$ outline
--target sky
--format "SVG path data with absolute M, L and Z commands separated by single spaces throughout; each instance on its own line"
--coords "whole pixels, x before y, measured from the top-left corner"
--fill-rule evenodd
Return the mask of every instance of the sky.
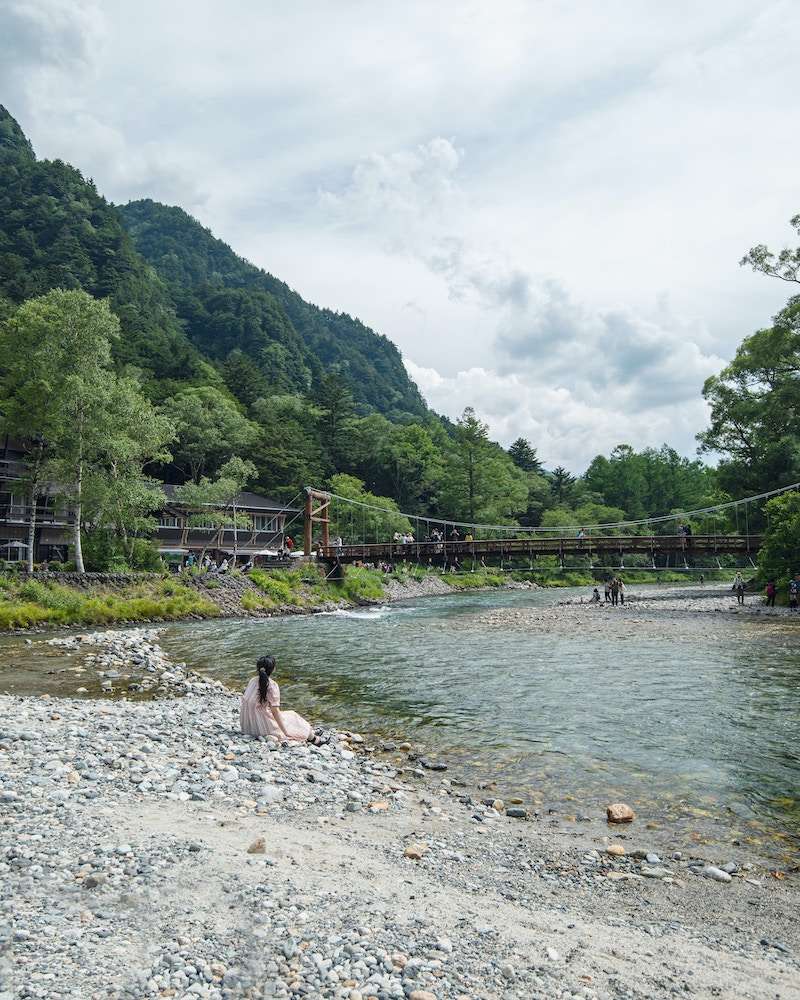
M 593 456 L 624 442 L 637 447 L 670 445 L 691 456 L 707 417 L 701 386 L 729 360 L 743 337 L 766 324 L 787 298 L 786 286 L 737 265 L 756 242 L 782 247 L 792 240 L 788 219 L 800 210 L 800 130 L 796 129 L 797 53 L 800 47 L 800 6 L 793 0 L 692 0 L 608 0 L 406 3 L 229 1 L 3 0 L 0 4 L 0 100 L 20 122 L 40 156 L 73 162 L 115 203 L 143 197 L 180 205 L 246 257 L 283 279 L 310 301 L 357 316 L 399 345 L 408 370 L 433 408 L 453 418 L 471 404 L 504 446 L 520 435 L 530 440 L 547 466 L 582 471 Z

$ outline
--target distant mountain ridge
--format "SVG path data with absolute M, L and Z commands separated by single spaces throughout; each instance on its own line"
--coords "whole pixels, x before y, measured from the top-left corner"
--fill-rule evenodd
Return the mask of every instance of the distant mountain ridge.
M 271 392 L 307 392 L 325 371 L 337 371 L 347 381 L 360 412 L 376 411 L 392 419 L 423 417 L 429 412 L 395 345 L 354 318 L 310 304 L 280 280 L 249 263 L 181 209 L 142 199 L 121 207 L 111 205 L 77 169 L 59 160 L 38 160 L 27 137 L 11 114 L 0 104 L 0 316 L 4 300 L 14 305 L 55 288 L 82 288 L 95 296 L 108 297 L 121 322 L 122 338 L 113 350 L 120 363 L 135 365 L 144 373 L 148 393 L 162 399 L 186 384 L 227 384 L 236 395 L 237 372 Z
M 281 281 L 242 258 L 182 209 L 145 199 L 118 208 L 137 249 L 170 288 L 190 339 L 204 352 L 219 358 L 231 350 L 241 350 L 255 361 L 264 363 L 260 353 L 273 342 L 295 355 L 293 371 L 284 373 L 290 382 L 303 375 L 317 377 L 321 370 L 336 367 L 351 385 L 357 401 L 389 416 L 423 415 L 427 409 L 418 390 L 407 374 L 399 351 L 393 343 L 350 316 L 312 305 Z M 274 352 L 265 361 L 267 369 L 276 364 Z

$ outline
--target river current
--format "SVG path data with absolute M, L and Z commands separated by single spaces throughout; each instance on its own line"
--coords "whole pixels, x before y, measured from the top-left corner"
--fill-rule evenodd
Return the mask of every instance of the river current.
M 800 785 L 800 649 L 795 632 L 725 615 L 683 615 L 665 610 L 655 627 L 587 630 L 566 611 L 562 627 L 536 631 L 486 626 L 487 612 L 553 604 L 570 596 L 568 591 L 539 590 L 458 594 L 379 608 L 306 617 L 181 625 L 167 629 L 163 643 L 172 654 L 233 685 L 246 683 L 257 655 L 268 652 L 276 655 L 284 703 L 314 719 L 365 732 L 418 741 L 430 756 L 449 761 L 452 770 L 471 781 L 494 782 L 499 795 L 518 795 L 534 804 L 579 817 L 620 798 L 654 821 L 712 820 L 737 829 L 743 838 L 799 827 L 796 799 Z
M 558 627 L 533 630 L 486 626 L 487 614 L 549 606 L 570 596 L 570 591 L 537 590 L 456 594 L 371 609 L 311 616 L 183 623 L 162 628 L 162 645 L 176 658 L 235 687 L 244 687 L 258 654 L 275 654 L 283 703 L 313 720 L 422 745 L 426 756 L 449 763 L 448 776 L 486 785 L 499 796 L 518 796 L 544 814 L 576 821 L 622 798 L 646 821 L 674 824 L 699 841 L 714 834 L 758 845 L 800 831 L 800 647 L 795 630 L 737 616 L 656 612 L 647 627 L 592 628 L 566 610 Z

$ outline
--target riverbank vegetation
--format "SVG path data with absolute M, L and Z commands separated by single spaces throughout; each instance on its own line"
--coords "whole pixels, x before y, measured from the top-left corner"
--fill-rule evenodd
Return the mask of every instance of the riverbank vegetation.
M 469 406 L 455 422 L 428 410 L 393 344 L 352 317 L 312 305 L 275 277 L 250 264 L 182 210 L 145 199 L 119 208 L 109 204 L 77 170 L 60 161 L 39 161 L 16 121 L 0 106 L 0 430 L 27 449 L 27 472 L 14 486 L 34 513 L 46 488 L 77 514 L 71 556 L 78 570 L 155 569 L 160 561 L 149 541 L 163 496 L 161 481 L 178 486 L 186 498 L 204 504 L 204 518 L 225 522 L 231 494 L 255 488 L 288 503 L 309 483 L 383 510 L 334 505 L 331 532 L 351 542 L 385 540 L 387 530 L 426 536 L 439 519 L 554 529 L 675 534 L 682 521 L 695 533 L 767 532 L 759 576 L 781 578 L 800 568 L 792 540 L 791 501 L 686 518 L 685 513 L 800 480 L 800 432 L 790 416 L 800 407 L 800 297 L 793 297 L 770 326 L 746 339 L 729 365 L 703 387 L 711 412 L 710 426 L 699 435 L 701 450 L 721 457 L 716 469 L 667 446 L 637 450 L 624 443 L 593 460 L 581 476 L 538 454 L 536 444 L 520 437 L 506 449 L 490 439 L 488 427 Z M 757 246 L 741 262 L 787 282 L 800 282 L 800 250 L 776 254 Z M 290 604 L 321 585 L 275 576 L 249 600 Z M 369 598 L 375 587 L 365 578 L 335 585 L 346 599 Z M 598 579 L 578 566 L 571 577 L 540 568 L 540 581 Z M 662 523 L 605 527 L 662 516 Z M 17 542 L 32 562 L 34 546 Z
M 21 629 L 47 625 L 93 625 L 179 619 L 191 616 L 212 617 L 219 614 L 219 609 L 214 603 L 197 591 L 172 579 L 139 580 L 117 588 L 99 584 L 87 589 L 9 575 L 0 575 L 0 630 Z
M 594 587 L 608 574 L 587 570 L 563 570 L 553 567 L 535 570 L 486 568 L 466 569 L 456 573 L 421 567 L 400 565 L 387 572 L 363 566 L 349 566 L 341 578 L 333 579 L 326 570 L 314 564 L 302 564 L 291 569 L 271 571 L 255 570 L 245 576 L 238 573 L 222 578 L 187 573 L 180 577 L 151 575 L 95 580 L 85 579 L 80 583 L 28 577 L 19 573 L 0 574 L 0 630 L 34 628 L 38 626 L 91 625 L 176 620 L 191 617 L 209 617 L 272 613 L 313 612 L 340 606 L 374 605 L 398 597 L 425 594 L 499 588 L 509 585 L 530 583 L 545 587 Z M 621 574 L 628 585 L 639 583 L 689 583 L 693 578 L 675 571 L 626 570 Z M 705 581 L 731 578 L 725 571 L 709 571 Z

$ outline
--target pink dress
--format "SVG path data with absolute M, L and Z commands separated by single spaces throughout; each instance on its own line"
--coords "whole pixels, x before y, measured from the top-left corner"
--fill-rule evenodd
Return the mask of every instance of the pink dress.
M 289 710 L 280 712 L 281 720 L 288 736 L 284 736 L 273 715 L 271 708 L 280 706 L 280 692 L 278 684 L 270 678 L 268 686 L 267 701 L 264 705 L 259 701 L 259 688 L 258 677 L 254 677 L 249 682 L 242 697 L 240 705 L 240 724 L 242 732 L 249 735 L 271 737 L 278 740 L 288 739 L 303 742 L 307 741 L 312 732 L 312 726 L 296 712 Z

